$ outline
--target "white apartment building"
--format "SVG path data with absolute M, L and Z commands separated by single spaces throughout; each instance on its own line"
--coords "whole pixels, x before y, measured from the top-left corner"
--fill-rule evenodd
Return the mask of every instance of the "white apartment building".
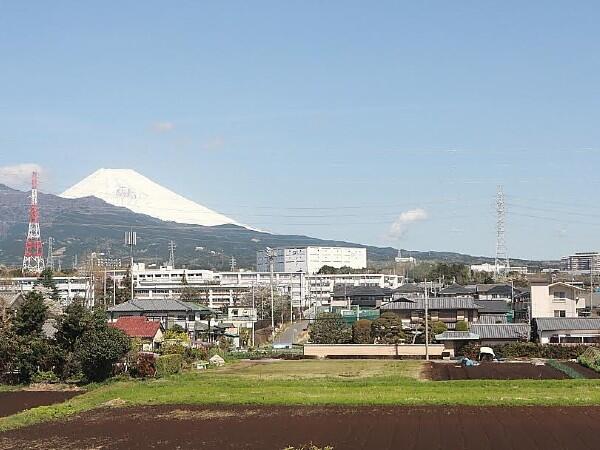
M 273 261 L 273 270 L 276 272 L 303 272 L 309 274 L 315 274 L 325 265 L 330 266 L 335 268 L 348 267 L 355 269 L 362 269 L 367 267 L 367 257 L 366 248 L 350 247 L 334 247 L 308 246 L 306 247 L 280 247 L 273 249 L 274 254 Z M 257 272 L 268 272 L 270 269 L 269 259 L 265 250 L 257 251 Z
M 62 306 L 68 306 L 75 298 L 83 299 L 86 305 L 90 307 L 94 307 L 94 292 L 89 277 L 81 276 L 55 276 L 54 279 L 57 289 L 59 300 Z M 0 291 L 10 291 L 26 293 L 32 291 L 35 285 L 40 283 L 38 277 L 15 277 L 11 278 L 0 279 Z
M 208 270 L 176 269 L 171 267 L 149 268 L 142 263 L 134 265 L 133 275 L 135 299 L 148 299 L 179 298 L 184 289 L 193 288 L 197 294 L 209 307 L 216 308 L 224 306 L 237 306 L 243 298 L 251 297 L 253 290 L 258 298 L 259 290 L 270 287 L 271 277 L 270 272 L 213 272 Z M 398 275 L 372 274 L 309 275 L 301 272 L 273 272 L 273 286 L 277 293 L 290 296 L 294 308 L 305 308 L 315 303 L 329 305 L 335 284 L 344 284 L 352 286 L 373 286 L 395 288 L 402 284 L 404 278 Z
M 542 318 L 569 318 L 578 317 L 578 310 L 585 308 L 585 301 L 584 290 L 578 287 L 566 283 L 558 282 L 553 284 L 543 283 L 532 283 L 531 288 L 531 319 Z

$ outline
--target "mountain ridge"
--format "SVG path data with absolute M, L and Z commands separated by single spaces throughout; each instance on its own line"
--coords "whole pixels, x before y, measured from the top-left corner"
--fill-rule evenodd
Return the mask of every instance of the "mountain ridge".
M 138 233 L 138 245 L 135 250 L 135 260 L 146 262 L 164 262 L 168 256 L 168 244 L 172 239 L 177 246 L 176 259 L 178 265 L 184 264 L 190 267 L 199 267 L 220 270 L 228 269 L 232 255 L 236 258 L 238 267 L 254 268 L 256 251 L 268 246 L 300 246 L 313 245 L 366 247 L 370 263 L 392 262 L 399 249 L 391 247 L 381 247 L 350 243 L 342 240 L 329 240 L 300 235 L 279 235 L 250 229 L 234 224 L 206 226 L 164 221 L 151 216 L 134 212 L 122 206 L 115 206 L 93 196 L 71 199 L 39 192 L 39 203 L 42 238 L 45 242 L 50 235 L 54 238 L 55 255 L 62 257 L 64 267 L 69 267 L 75 254 L 79 257 L 90 251 L 104 251 L 115 257 L 128 257 L 128 250 L 123 243 L 124 232 L 132 229 Z M 29 193 L 10 188 L 0 183 L 0 264 L 20 265 L 27 228 Z M 413 256 L 420 260 L 454 262 L 469 264 L 493 262 L 493 258 L 467 255 L 453 252 L 425 252 L 402 250 L 403 256 Z M 512 260 L 519 263 L 536 265 L 535 261 Z

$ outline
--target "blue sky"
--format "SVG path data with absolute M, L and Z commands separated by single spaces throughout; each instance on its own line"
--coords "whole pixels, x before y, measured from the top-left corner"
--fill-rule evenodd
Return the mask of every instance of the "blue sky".
M 529 258 L 557 258 L 572 251 L 597 249 L 600 211 L 596 197 L 600 156 L 598 117 L 600 95 L 599 6 L 598 2 L 352 2 L 348 1 L 170 2 L 2 2 L 0 15 L 0 167 L 39 163 L 47 191 L 60 192 L 100 167 L 131 168 L 196 201 L 256 227 L 282 233 L 296 233 L 419 250 L 445 250 L 493 256 L 495 249 L 494 194 L 499 183 L 507 195 L 507 240 L 509 256 Z

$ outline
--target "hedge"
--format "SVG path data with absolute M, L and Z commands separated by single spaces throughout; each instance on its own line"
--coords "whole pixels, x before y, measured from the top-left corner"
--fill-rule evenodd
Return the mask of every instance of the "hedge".
M 598 348 L 587 345 L 557 345 L 553 344 L 547 345 L 543 345 L 531 342 L 517 342 L 507 344 L 492 346 L 498 358 L 538 358 L 562 360 L 576 359 L 590 348 L 594 348 L 600 352 Z M 461 349 L 460 354 L 475 359 L 478 357 L 480 344 L 468 344 Z
M 600 373 L 600 349 L 596 347 L 589 347 L 585 352 L 578 357 L 578 362 L 582 365 L 594 370 Z
M 156 362 L 156 376 L 160 377 L 177 373 L 181 370 L 183 361 L 182 355 L 178 354 L 171 354 L 167 355 L 160 356 Z

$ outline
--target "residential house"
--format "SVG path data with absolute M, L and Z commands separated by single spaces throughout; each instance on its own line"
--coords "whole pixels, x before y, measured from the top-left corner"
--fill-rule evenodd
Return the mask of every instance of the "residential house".
M 152 321 L 143 316 L 123 316 L 118 318 L 115 322 L 109 323 L 109 326 L 119 329 L 133 339 L 140 339 L 142 344 L 141 350 L 146 351 L 153 351 L 158 350 L 164 339 L 163 334 L 164 329 L 162 325 L 159 321 Z
M 458 353 L 463 346 L 471 342 L 475 342 L 483 346 L 493 346 L 516 342 L 528 341 L 530 338 L 530 328 L 529 324 L 517 324 L 511 323 L 491 324 L 471 323 L 469 331 L 446 331 L 435 336 L 436 341 L 444 343 L 446 349 L 455 354 Z
M 438 294 L 439 297 L 455 297 L 468 298 L 466 297 L 475 298 L 476 296 L 476 289 L 474 286 L 470 287 L 465 286 L 455 283 L 440 290 Z
M 550 284 L 546 282 L 532 282 L 530 298 L 531 306 L 531 319 L 551 317 L 564 318 L 578 317 L 578 310 L 585 310 L 585 299 L 583 295 L 583 289 L 564 282 L 559 282 Z
M 576 343 L 591 344 L 596 344 L 600 343 L 600 318 L 566 317 L 538 317 L 533 319 L 533 331 L 536 340 L 542 344 L 572 344 Z
M 427 299 L 428 303 L 429 317 L 431 321 L 440 321 L 446 324 L 449 329 L 453 330 L 458 321 L 476 322 L 478 318 L 478 306 L 473 298 L 469 297 L 436 297 Z M 393 312 L 399 315 L 405 327 L 413 327 L 420 324 L 424 321 L 425 313 L 425 299 L 418 298 L 415 299 L 391 301 L 380 306 L 381 313 L 388 312 Z
M 157 321 L 161 323 L 164 329 L 168 329 L 175 325 L 179 325 L 191 334 L 195 334 L 195 323 L 215 316 L 216 312 L 209 308 L 192 303 L 185 302 L 174 299 L 164 299 L 140 300 L 134 299 L 115 306 L 108 309 L 109 320 L 113 322 L 117 320 L 121 317 L 140 316 L 146 317 L 152 321 Z

